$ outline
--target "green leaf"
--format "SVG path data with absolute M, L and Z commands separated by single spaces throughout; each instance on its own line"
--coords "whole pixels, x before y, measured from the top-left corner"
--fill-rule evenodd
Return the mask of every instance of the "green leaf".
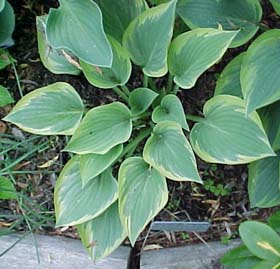
M 235 1 L 227 0 L 179 0 L 177 7 L 177 12 L 180 16 L 191 29 L 200 28 L 217 28 L 219 24 L 225 30 L 240 30 L 240 31 L 233 41 L 230 47 L 236 47 L 244 44 L 252 38 L 258 30 L 262 15 L 262 9 L 259 0 L 233 0 Z
M 115 146 L 121 144 L 125 142 L 130 138 L 132 130 L 132 125 L 131 114 L 129 110 L 126 106 L 118 102 L 114 103 L 100 106 L 92 109 L 88 112 L 80 125 L 74 134 L 68 145 L 66 146 L 65 151 L 73 152 L 79 154 L 86 154 L 91 153 L 100 154 L 104 154 L 106 153 Z
M 90 64 L 105 67 L 111 67 L 113 58 L 112 51 L 103 29 L 102 16 L 101 12 L 96 3 L 90 0 L 77 1 L 73 0 L 60 0 L 60 7 L 57 9 L 50 9 L 46 27 L 47 40 L 50 42 L 51 46 L 57 49 L 65 49 L 70 51 L 80 59 Z
M 146 143 L 143 154 L 144 160 L 166 177 L 178 181 L 192 181 L 202 183 L 199 175 L 197 170 L 195 157 L 193 153 L 192 149 L 182 130 L 180 125 L 178 123 L 167 121 L 160 123 L 156 125 L 151 136 Z
M 14 30 L 15 26 L 15 18 L 14 11 L 12 7 L 9 2 L 6 1 L 3 9 L 0 13 L 0 26 L 1 24 L 0 33 L 0 43 L 2 43 L 6 41 L 6 40 L 10 38 Z
M 280 152 L 278 152 L 278 156 L 274 157 L 266 158 L 259 160 L 249 165 L 249 175 L 248 188 L 250 200 L 250 206 L 253 207 L 267 208 L 275 206 L 280 205 L 280 185 L 279 187 L 280 181 Z
M 81 155 L 80 158 L 80 171 L 82 183 L 83 187 L 84 186 L 91 180 L 93 179 L 104 171 L 119 157 L 123 150 L 123 145 L 118 145 L 110 150 L 105 154 L 89 154 Z
M 80 71 L 77 67 L 72 64 L 66 59 L 61 50 L 58 50 L 52 47 L 47 40 L 46 35 L 46 24 L 48 16 L 38 16 L 37 18 L 36 16 L 37 35 L 38 47 L 40 58 L 44 66 L 50 71 L 55 74 L 66 74 L 77 75 L 81 72 Z
M 169 2 L 171 0 L 152 0 L 148 1 L 155 5 L 157 5 Z
M 131 113 L 134 115 L 139 115 L 143 113 L 151 106 L 153 102 L 159 95 L 155 92 L 147 88 L 137 88 L 132 91 L 129 97 L 129 104 L 131 108 Z
M 11 56 L 8 51 L 1 48 L 0 49 L 0 70 L 5 68 L 13 62 L 14 60 Z
M 1 107 L 5 106 L 14 102 L 14 101 L 9 92 L 7 89 L 0 85 L 0 107 Z
M 172 37 L 175 13 L 176 0 L 172 0 L 172 1 L 147 10 L 142 13 L 134 20 L 130 24 L 126 30 L 123 37 L 123 45 L 128 49 L 131 58 L 135 64 L 140 66 L 143 68 L 143 72 L 148 76 L 153 77 L 160 77 L 165 75 L 168 71 L 167 64 L 167 52 Z
M 1 199 L 8 200 L 13 199 L 17 199 L 16 189 L 11 181 L 4 177 L 0 176 L 0 201 Z
M 243 96 L 240 82 L 240 78 L 241 66 L 244 56 L 245 53 L 241 53 L 241 54 L 234 58 L 225 68 L 217 81 L 215 91 L 215 95 L 231 95 L 239 97 L 239 98 L 243 98 Z
M 280 255 L 280 238 L 278 234 L 271 228 L 269 226 L 259 222 L 253 221 L 247 221 L 242 223 L 239 227 L 239 232 L 242 239 L 245 244 L 251 253 L 252 252 L 255 256 L 261 259 L 272 261 L 279 261 Z
M 270 2 L 272 3 L 274 10 L 278 13 L 276 14 L 280 15 L 280 0 L 270 0 Z
M 200 158 L 207 162 L 229 164 L 240 164 L 252 162 L 256 160 L 275 155 L 270 145 L 266 134 L 264 130 L 258 114 L 255 112 L 248 117 L 246 115 L 246 108 L 243 100 L 237 97 L 228 95 L 220 95 L 214 97 L 207 102 L 204 107 L 204 111 L 205 119 L 195 125 L 191 132 L 191 136 L 190 137 L 193 148 Z
M 278 261 L 261 261 L 255 265 L 252 269 L 265 269 L 263 268 L 268 269 L 280 269 L 280 262 Z
M 132 70 L 132 66 L 130 60 L 127 50 L 121 46 L 118 41 L 115 40 L 109 36 L 109 40 L 111 44 L 113 53 L 113 60 L 111 68 L 105 67 L 99 67 L 85 63 L 87 62 L 80 61 L 84 74 L 89 82 L 93 85 L 97 87 L 106 89 L 115 87 L 121 85 L 125 85 L 129 78 Z
M 116 202 L 107 209 L 107 210 L 97 217 L 92 220 L 77 226 L 79 235 L 85 247 L 94 261 L 104 258 L 110 254 L 122 243 L 126 236 L 126 233 L 123 228 L 120 219 L 118 209 L 118 203 Z
M 243 95 L 245 100 L 248 114 L 257 109 L 270 104 L 280 99 L 280 69 L 277 60 L 280 56 L 279 44 L 280 40 L 280 30 L 278 29 L 268 31 L 257 38 L 249 48 L 244 57 L 241 69 L 241 83 Z
M 182 88 L 185 89 L 189 89 L 193 87 L 200 75 L 222 58 L 223 54 L 225 53 L 231 42 L 238 32 L 234 31 L 224 31 L 220 29 L 197 29 L 182 34 L 173 40 L 169 49 L 168 58 L 168 65 L 170 73 L 174 76 L 174 82 Z
M 147 4 L 146 4 L 145 0 L 120 0 L 116 1 L 108 0 L 93 0 L 97 3 L 101 10 L 103 15 L 104 28 L 106 33 L 112 36 L 120 42 L 122 42 L 122 38 L 125 30 L 128 26 L 131 21 L 148 8 Z
M 119 206 L 120 218 L 132 245 L 134 245 L 138 236 L 145 227 L 160 211 L 166 204 L 168 200 L 168 192 L 166 180 L 161 174 L 152 168 L 150 168 L 148 164 L 144 162 L 142 158 L 134 157 L 124 161 L 121 166 L 119 172 Z
M 0 0 L 0 12 L 4 9 L 6 1 L 7 0 Z
M 277 211 L 277 212 L 272 215 L 272 216 L 268 218 L 268 222 L 269 226 L 275 230 L 275 231 L 279 233 L 280 231 L 280 211 Z
M 158 123 L 164 121 L 172 121 L 176 122 L 181 125 L 182 128 L 188 131 L 189 131 L 189 127 L 187 123 L 185 114 L 184 109 L 180 100 L 176 95 L 170 94 L 168 95 L 167 95 L 162 99 L 161 103 L 158 107 L 157 106 L 153 112 L 152 116 L 152 120 L 156 123 Z
M 66 83 L 58 82 L 33 91 L 24 96 L 16 105 L 13 109 L 11 113 L 7 115 L 4 119 L 5 120 L 15 124 L 25 131 L 35 134 L 48 135 L 72 135 L 79 124 L 84 111 L 84 107 L 81 98 L 72 86 Z
M 259 262 L 260 262 L 260 259 L 256 257 L 248 250 L 246 246 L 240 246 L 226 253 L 221 259 L 221 263 L 226 266 L 227 266 L 231 269 L 250 269 Z
M 276 102 L 259 110 L 259 112 L 265 130 L 271 143 L 272 147 L 275 151 L 280 150 L 280 101 Z
M 80 224 L 88 221 L 98 216 L 102 213 L 112 204 L 117 200 L 118 190 L 117 182 L 113 176 L 110 170 L 107 170 L 93 180 L 90 181 L 85 188 L 83 188 L 80 176 L 80 165 L 78 157 L 73 157 L 66 165 L 60 174 L 55 186 L 54 199 L 56 218 L 56 226 L 70 226 Z

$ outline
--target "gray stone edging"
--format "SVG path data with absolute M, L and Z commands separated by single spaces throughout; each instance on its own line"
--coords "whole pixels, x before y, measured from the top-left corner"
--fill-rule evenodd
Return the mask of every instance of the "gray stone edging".
M 42 263 L 38 264 L 36 250 L 31 236 L 27 236 L 8 252 L 4 256 L 0 257 L 0 268 L 15 269 L 106 269 L 127 269 L 127 261 L 130 250 L 128 247 L 120 247 L 112 254 L 108 257 L 96 263 L 93 263 L 79 240 L 76 240 L 62 237 L 52 236 L 36 235 L 39 249 L 40 262 Z M 223 245 L 217 241 L 206 245 L 204 244 L 191 245 L 182 247 L 148 251 L 144 251 L 141 256 L 141 269 L 212 269 L 212 262 L 228 250 L 240 244 L 238 240 L 228 245 Z M 0 254 L 4 251 L 20 237 L 19 235 L 0 236 Z

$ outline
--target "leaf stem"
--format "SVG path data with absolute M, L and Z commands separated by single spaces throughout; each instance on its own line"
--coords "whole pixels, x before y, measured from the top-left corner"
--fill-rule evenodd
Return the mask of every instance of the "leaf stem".
M 173 77 L 169 72 L 167 86 L 167 91 L 166 89 L 167 93 L 170 93 L 172 90 L 173 81 Z
M 204 120 L 204 118 L 197 116 L 187 114 L 186 117 L 187 119 L 192 121 L 195 122 L 203 122 Z
M 131 93 L 127 86 L 126 85 L 122 85 L 121 87 L 124 93 L 128 96 L 130 96 L 130 92 Z
M 152 114 L 149 112 L 145 112 L 137 116 L 132 117 L 132 120 L 135 121 L 136 121 L 143 118 L 150 116 Z
M 179 85 L 176 84 L 173 89 L 173 92 L 176 96 L 180 88 Z
M 261 31 L 261 32 L 265 32 L 270 30 L 269 26 L 265 25 L 267 24 L 262 23 L 261 22 L 259 26 Z
M 128 97 L 120 88 L 116 87 L 113 88 L 113 89 L 116 94 L 120 97 L 127 102 L 128 102 L 129 98 Z
M 143 87 L 146 88 L 148 87 L 148 81 L 149 77 L 145 74 L 143 76 Z
M 124 149 L 122 153 L 119 158 L 120 159 L 121 159 L 125 156 L 128 157 L 132 156 L 132 155 L 137 148 L 140 143 L 148 136 L 150 135 L 151 131 L 151 129 L 149 128 L 141 131 L 140 132 Z
M 151 78 L 150 77 L 148 83 L 152 90 L 156 92 L 158 92 L 157 87 L 155 81 Z
M 21 99 L 23 96 L 22 88 L 20 82 L 20 81 L 16 67 L 14 61 L 11 61 L 12 68 L 13 68 L 16 79 L 17 84 L 19 92 Z

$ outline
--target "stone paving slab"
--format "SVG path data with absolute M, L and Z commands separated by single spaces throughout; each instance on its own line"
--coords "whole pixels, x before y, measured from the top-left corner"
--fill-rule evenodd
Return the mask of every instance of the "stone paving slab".
M 40 265 L 38 262 L 33 240 L 31 236 L 27 236 L 8 252 L 4 256 L 0 257 L 0 268 L 7 269 L 98 269 L 126 269 L 130 248 L 126 247 L 119 247 L 115 252 L 105 259 L 96 263 L 93 263 L 80 241 L 63 237 L 36 235 L 40 260 Z M 230 249 L 239 245 L 240 241 L 234 241 L 229 245 L 223 245 L 218 242 L 210 243 L 206 245 L 202 244 L 193 245 L 182 247 L 148 251 L 144 251 L 141 256 L 141 269 L 214 269 L 213 261 L 217 261 L 221 255 Z M 11 246 L 14 242 L 20 238 L 20 235 L 0 236 L 0 254 Z
M 77 240 L 61 237 L 51 236 L 35 235 L 38 242 L 40 262 L 40 264 L 38 264 L 35 247 L 31 236 L 27 236 L 8 252 L 4 256 L 0 257 L 0 268 L 7 269 L 92 269 L 90 268 L 99 269 L 126 269 L 126 264 L 130 249 L 126 247 L 120 247 L 109 257 L 97 263 L 93 263 L 92 261 L 79 240 Z M 0 236 L 0 254 L 21 236 L 16 235 Z
M 214 266 L 216 263 L 223 254 L 229 250 L 240 245 L 240 240 L 232 241 L 229 245 L 224 245 L 219 242 L 208 243 L 207 245 L 203 244 L 195 244 L 187 246 L 175 248 L 169 248 L 157 250 L 143 252 L 141 256 L 141 269 L 209 269 L 218 268 Z

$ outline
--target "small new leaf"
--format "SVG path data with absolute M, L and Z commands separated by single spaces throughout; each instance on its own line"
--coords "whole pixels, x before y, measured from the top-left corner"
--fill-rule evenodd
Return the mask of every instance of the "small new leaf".
M 164 121 L 173 121 L 179 123 L 183 129 L 189 131 L 189 127 L 187 123 L 185 114 L 184 109 L 180 100 L 176 95 L 170 94 L 169 94 L 162 99 L 161 103 L 158 107 L 157 106 L 153 112 L 152 116 L 152 120 L 156 123 L 158 123 Z

